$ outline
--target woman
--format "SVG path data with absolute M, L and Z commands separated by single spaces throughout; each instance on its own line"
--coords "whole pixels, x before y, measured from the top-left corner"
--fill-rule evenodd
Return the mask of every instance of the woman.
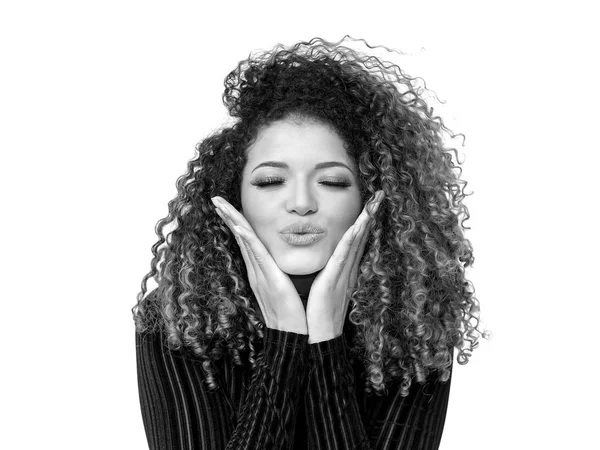
M 459 214 L 469 216 L 453 161 L 443 142 L 444 124 L 432 115 L 413 83 L 398 67 L 334 43 L 316 39 L 287 48 L 279 46 L 241 62 L 226 78 L 223 100 L 235 122 L 201 142 L 186 174 L 177 180 L 178 196 L 169 203 L 169 215 L 158 223 L 150 274 L 145 275 L 134 312 L 140 402 L 150 449 L 248 449 L 285 448 L 438 449 L 447 410 L 454 347 L 459 350 L 457 361 L 465 365 L 480 336 L 476 327 L 479 307 L 463 271 L 474 260 L 470 243 L 463 235 Z M 146 296 L 148 278 L 154 277 L 159 286 Z M 175 228 L 165 237 L 165 227 L 173 222 Z

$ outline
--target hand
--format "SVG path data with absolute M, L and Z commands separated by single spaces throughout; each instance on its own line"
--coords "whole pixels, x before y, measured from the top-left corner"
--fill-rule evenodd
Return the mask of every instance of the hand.
M 310 289 L 306 312 L 309 338 L 308 344 L 329 340 L 341 335 L 342 333 L 350 296 L 355 288 L 359 264 L 374 220 L 369 214 L 368 210 L 374 215 L 385 194 L 381 191 L 377 191 L 373 199 L 367 203 L 353 225 L 346 231 L 324 269 L 317 275 Z M 352 234 L 357 231 L 356 235 Z
M 308 334 L 304 307 L 292 280 L 277 265 L 244 216 L 225 200 L 219 197 L 210 198 L 217 208 L 217 213 L 224 221 L 232 232 L 241 250 L 245 263 L 251 287 L 258 301 L 265 323 L 268 328 L 292 332 L 299 334 Z

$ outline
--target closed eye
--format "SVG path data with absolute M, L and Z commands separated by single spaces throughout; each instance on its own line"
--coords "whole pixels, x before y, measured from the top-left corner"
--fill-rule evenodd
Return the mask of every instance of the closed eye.
M 268 186 L 281 184 L 286 181 L 282 178 L 274 177 L 269 177 L 253 182 L 251 184 L 258 187 L 265 187 Z M 348 187 L 352 184 L 348 182 L 344 180 L 337 182 L 327 181 L 323 181 L 319 183 L 321 184 L 334 187 Z

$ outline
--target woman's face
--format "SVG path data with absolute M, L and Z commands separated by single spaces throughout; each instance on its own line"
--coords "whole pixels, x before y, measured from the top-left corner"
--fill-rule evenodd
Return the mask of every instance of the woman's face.
M 347 155 L 342 141 L 330 127 L 318 123 L 304 122 L 300 124 L 283 120 L 276 122 L 260 131 L 255 142 L 247 151 L 247 163 L 243 170 L 241 192 L 241 212 L 282 271 L 290 275 L 302 275 L 314 273 L 324 268 L 343 235 L 354 223 L 362 209 L 355 162 Z M 324 231 L 320 240 L 309 245 L 300 246 L 292 245 L 284 240 L 280 231 L 295 222 L 316 226 Z M 316 169 L 316 165 L 330 162 L 341 163 L 350 167 L 336 166 Z M 258 166 L 268 162 L 283 163 L 288 167 Z M 258 187 L 256 183 L 275 183 Z M 326 183 L 337 183 L 343 186 L 326 185 Z

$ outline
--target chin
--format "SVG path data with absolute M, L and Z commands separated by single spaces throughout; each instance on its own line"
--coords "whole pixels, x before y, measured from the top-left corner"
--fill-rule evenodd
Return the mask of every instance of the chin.
M 318 273 L 321 269 L 316 269 L 318 270 L 301 270 L 289 272 L 290 271 L 284 271 L 287 275 L 294 276 L 302 276 L 307 275 L 314 274 Z
M 322 262 L 320 257 L 318 260 L 314 257 L 310 257 L 305 259 L 296 257 L 292 260 L 287 260 L 285 257 L 284 260 L 278 259 L 275 260 L 279 268 L 288 275 L 310 275 L 323 269 L 327 263 L 327 259 Z

